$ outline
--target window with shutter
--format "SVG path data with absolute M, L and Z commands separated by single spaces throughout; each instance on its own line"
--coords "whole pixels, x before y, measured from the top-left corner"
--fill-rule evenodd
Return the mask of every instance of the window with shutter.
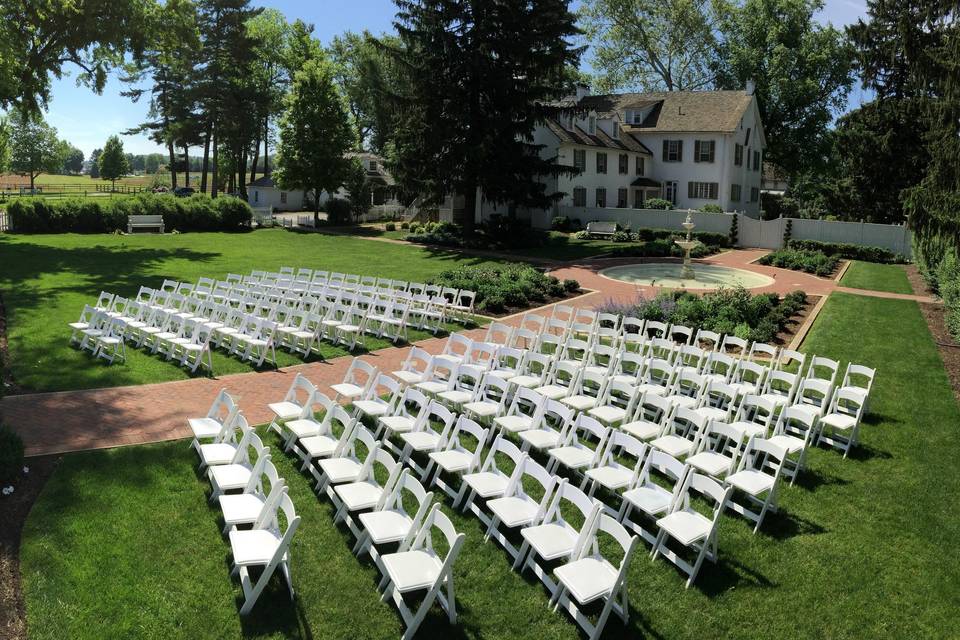
M 694 161 L 700 163 L 710 163 L 714 161 L 715 145 L 715 141 L 705 140 L 695 140 Z
M 629 169 L 629 158 L 628 154 L 619 154 L 619 173 L 624 175 L 628 173 Z
M 628 205 L 628 190 L 625 188 L 618 188 L 618 208 L 626 208 Z
M 754 151 L 754 171 L 760 172 L 759 171 L 760 167 L 760 152 L 758 151 Z
M 605 153 L 597 152 L 596 157 L 596 170 L 598 174 L 607 174 L 607 154 Z
M 743 155 L 744 147 L 739 144 L 735 144 L 735 149 L 734 162 L 735 166 L 742 166 L 743 162 Z
M 596 188 L 596 206 L 600 208 L 606 208 L 606 188 Z
M 692 199 L 705 199 L 714 200 L 718 199 L 718 183 L 712 182 L 688 182 L 688 197 Z
M 583 187 L 575 187 L 573 190 L 573 202 L 574 206 L 579 207 L 586 207 L 586 189 Z
M 636 175 L 641 176 L 645 175 L 645 159 L 641 156 L 637 156 L 635 160 L 635 167 Z
M 665 140 L 663 143 L 663 160 L 666 162 L 682 162 L 682 140 Z
M 574 167 L 582 172 L 585 171 L 586 163 L 586 150 L 574 150 Z
M 741 198 L 741 185 L 737 184 L 731 184 L 731 194 L 730 199 L 734 202 L 739 202 Z

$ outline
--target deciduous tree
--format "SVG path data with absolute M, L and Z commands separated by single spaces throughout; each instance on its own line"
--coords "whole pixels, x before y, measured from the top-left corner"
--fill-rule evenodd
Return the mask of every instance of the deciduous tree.
M 117 135 L 108 137 L 102 152 L 98 159 L 99 173 L 102 178 L 110 180 L 112 184 L 111 188 L 115 189 L 115 181 L 127 174 L 130 170 L 129 162 L 127 157 L 123 150 L 123 143 Z
M 10 134 L 10 169 L 15 173 L 29 177 L 31 191 L 35 190 L 35 180 L 41 173 L 54 173 L 60 170 L 69 148 L 66 143 L 58 139 L 56 129 L 51 126 L 37 113 L 24 113 L 15 109 L 9 120 Z

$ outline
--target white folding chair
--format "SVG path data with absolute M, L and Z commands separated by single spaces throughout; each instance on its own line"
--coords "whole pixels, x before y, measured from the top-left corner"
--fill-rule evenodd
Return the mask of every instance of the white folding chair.
M 786 456 L 784 460 L 783 473 L 785 477 L 790 479 L 790 484 L 793 485 L 798 475 L 802 471 L 806 456 L 807 449 L 816 441 L 818 426 L 817 418 L 804 411 L 791 406 L 783 409 L 778 417 L 769 441 L 783 449 Z M 790 457 L 799 454 L 795 459 Z
M 777 492 L 784 461 L 786 457 L 786 450 L 768 440 L 760 438 L 751 438 L 741 458 L 736 472 L 726 478 L 727 486 L 737 491 L 728 496 L 727 505 L 730 509 L 756 523 L 754 533 L 758 531 L 767 512 L 777 512 Z M 737 502 L 733 497 L 740 494 L 744 496 L 745 502 Z M 759 507 L 759 511 L 752 511 L 751 507 Z
M 512 476 L 518 471 L 521 460 L 525 455 L 511 442 L 502 436 L 497 436 L 483 463 L 477 471 L 461 475 L 462 482 L 457 496 L 453 504 L 453 508 L 458 508 L 465 513 L 470 508 L 479 516 L 481 512 L 474 504 L 475 498 L 487 500 L 503 495 L 510 483 Z M 503 461 L 497 461 L 497 454 L 504 456 L 512 463 L 513 467 L 509 472 L 500 467 Z
M 399 381 L 402 386 L 414 385 L 427 380 L 430 374 L 431 363 L 433 356 L 421 348 L 413 345 L 402 365 L 400 370 L 392 371 L 391 375 Z
M 312 425 L 303 425 L 301 435 L 296 435 L 295 450 L 302 462 L 301 472 L 309 469 L 316 476 L 312 465 L 315 460 L 339 456 L 343 455 L 351 440 L 354 430 L 359 426 L 359 421 L 352 417 L 341 407 L 337 405 L 330 405 L 321 423 L 312 422 Z M 293 428 L 298 428 L 302 425 L 294 425 Z
M 443 450 L 428 453 L 429 461 L 421 478 L 429 487 L 438 486 L 453 499 L 457 498 L 458 492 L 443 479 L 441 474 L 458 475 L 475 472 L 480 467 L 481 456 L 489 431 L 472 420 L 462 415 L 459 416 Z
M 715 563 L 717 556 L 717 525 L 729 495 L 730 489 L 726 488 L 707 476 L 691 471 L 686 476 L 669 513 L 656 521 L 660 529 L 652 550 L 651 559 L 655 560 L 658 555 L 662 555 L 688 575 L 686 589 L 693 583 L 705 558 Z M 696 554 L 696 559 L 691 565 L 675 551 L 667 546 L 668 537 L 673 539 Z M 706 515 L 693 507 L 698 503 L 690 499 L 695 491 L 711 507 Z
M 353 549 L 354 554 L 361 555 L 368 553 L 374 561 L 380 556 L 378 546 L 404 542 L 408 536 L 415 535 L 432 504 L 433 493 L 426 491 L 422 485 L 407 469 L 403 469 L 390 491 L 372 511 L 359 514 L 360 535 Z M 407 509 L 404 503 L 408 495 L 416 507 L 412 515 Z
M 771 400 L 761 396 L 747 395 L 742 399 L 738 408 L 731 420 L 730 424 L 742 432 L 744 442 L 753 437 L 759 437 L 764 438 L 768 437 L 776 416 L 777 405 Z
M 545 513 L 550 501 L 553 491 L 559 480 L 526 455 L 520 462 L 520 471 L 512 476 L 509 485 L 502 495 L 487 501 L 486 507 L 490 512 L 490 517 L 480 517 L 487 525 L 484 541 L 493 537 L 515 562 L 520 551 L 500 529 L 501 524 L 508 529 L 516 530 L 539 524 Z
M 338 454 L 327 458 L 320 459 L 316 465 L 311 465 L 310 470 L 316 481 L 316 490 L 318 494 L 323 493 L 329 485 L 355 481 L 359 476 L 364 466 L 366 459 L 374 455 L 380 446 L 380 442 L 375 440 L 372 434 L 362 425 L 357 424 L 353 429 L 346 444 Z
M 596 405 L 588 410 L 587 414 L 597 419 L 606 426 L 614 426 L 632 418 L 641 395 L 634 384 L 615 378 L 610 378 L 607 383 L 602 395 Z
M 636 479 L 624 493 L 617 519 L 632 529 L 651 545 L 655 544 L 657 535 L 652 525 L 655 519 L 669 512 L 682 489 L 689 467 L 670 455 L 655 449 L 649 449 Z M 630 519 L 634 511 L 638 511 L 642 521 Z
M 303 410 L 310 402 L 317 389 L 306 377 L 298 373 L 293 380 L 282 401 L 268 404 L 268 409 L 275 415 L 268 428 L 282 435 L 282 422 L 300 417 Z
M 242 411 L 237 410 L 231 420 L 225 420 L 220 431 L 211 443 L 200 443 L 196 448 L 199 459 L 198 469 L 202 471 L 208 466 L 231 463 L 241 443 L 246 444 L 244 439 L 251 430 Z
M 421 476 L 425 476 L 427 462 L 422 467 L 413 456 L 416 454 L 426 456 L 445 447 L 447 439 L 456 419 L 456 415 L 445 406 L 435 401 L 430 401 L 425 417 L 416 425 L 415 430 L 399 434 L 403 445 L 400 455 L 400 462 L 407 465 Z
M 392 414 L 402 394 L 401 384 L 386 374 L 380 374 L 377 378 L 375 384 L 368 389 L 366 396 L 353 402 L 354 414 L 357 418 L 366 417 L 375 420 L 382 416 Z
M 379 588 L 383 590 L 382 601 L 392 599 L 400 612 L 406 628 L 401 640 L 408 640 L 413 637 L 433 603 L 436 599 L 447 614 L 451 625 L 456 623 L 455 593 L 453 575 L 453 566 L 462 547 L 464 535 L 457 532 L 448 517 L 440 511 L 438 504 L 434 504 L 425 519 L 418 533 L 409 546 L 403 545 L 397 553 L 381 555 L 377 562 L 383 577 Z M 431 530 L 436 527 L 443 534 L 448 551 L 444 557 L 434 549 Z M 409 609 L 404 598 L 406 594 L 425 590 L 426 594 L 415 613 Z
M 224 388 L 220 390 L 205 417 L 188 418 L 188 424 L 193 436 L 190 446 L 199 452 L 200 442 L 212 441 L 220 435 L 226 425 L 231 424 L 239 410 L 239 408 L 233 398 Z
M 645 459 L 648 446 L 625 432 L 612 430 L 596 465 L 585 471 L 581 489 L 587 489 L 589 496 L 593 497 L 598 487 L 615 494 L 635 484 Z M 618 512 L 606 506 L 605 511 L 616 517 Z
M 465 414 L 475 418 L 481 422 L 488 421 L 494 417 L 505 412 L 505 408 L 509 395 L 509 382 L 487 371 L 482 378 L 478 389 L 473 399 L 461 405 L 461 411 Z
M 559 607 L 566 609 L 591 640 L 595 640 L 601 636 L 611 611 L 615 612 L 626 624 L 629 618 L 628 592 L 626 581 L 629 565 L 636 548 L 637 538 L 630 535 L 622 525 L 606 514 L 600 514 L 593 522 L 591 531 L 576 557 L 555 569 L 554 573 L 557 578 L 557 588 L 550 599 L 555 611 Z M 617 566 L 603 556 L 597 533 L 602 532 L 613 538 L 618 544 L 622 552 Z M 602 599 L 603 605 L 596 623 L 592 622 L 580 608 Z
M 843 451 L 843 457 L 846 458 L 850 449 L 858 443 L 859 428 L 867 402 L 867 391 L 857 387 L 843 387 L 836 392 L 828 411 L 819 420 L 817 439 L 818 445 L 822 442 Z
M 233 558 L 233 575 L 239 575 L 245 600 L 240 610 L 241 615 L 248 615 L 278 566 L 281 570 L 287 583 L 291 599 L 294 595 L 289 565 L 288 549 L 300 522 L 284 486 L 283 494 L 278 502 L 276 511 L 272 513 L 262 513 L 251 530 L 230 530 L 229 537 Z M 255 584 L 251 581 L 250 567 L 264 567 Z M 282 528 L 278 515 L 282 512 L 286 527 Z
M 373 509 L 390 493 L 403 468 L 385 449 L 379 448 L 372 456 L 368 456 L 357 478 L 350 482 L 328 485 L 325 492 L 335 507 L 334 523 L 344 522 L 356 539 L 362 534 L 352 516 L 353 513 Z M 381 483 L 377 475 L 381 475 L 386 479 Z
M 669 417 L 660 436 L 650 441 L 651 446 L 681 460 L 693 454 L 696 450 L 707 423 L 707 419 L 691 410 L 683 407 L 677 407 Z
M 335 393 L 334 402 L 342 400 L 353 401 L 365 396 L 371 385 L 375 384 L 379 372 L 377 368 L 360 358 L 353 358 L 342 382 L 330 386 Z
M 243 436 L 231 460 L 224 464 L 211 465 L 207 467 L 207 475 L 212 488 L 210 501 L 215 502 L 219 496 L 229 491 L 240 490 L 244 488 L 249 481 L 256 463 L 261 457 L 269 457 L 269 447 L 265 447 L 257 434 L 251 428 Z
M 224 523 L 223 534 L 242 525 L 253 525 L 265 510 L 275 509 L 286 483 L 279 475 L 269 456 L 261 456 L 254 468 L 253 472 L 247 484 L 239 494 L 229 494 L 219 496 L 219 502 Z
M 377 430 L 375 434 L 378 438 L 383 437 L 385 445 L 391 435 L 414 431 L 428 411 L 430 402 L 422 392 L 412 387 L 407 387 L 403 392 L 390 415 L 381 416 L 377 420 Z
M 743 444 L 744 432 L 733 425 L 711 419 L 700 439 L 696 452 L 686 459 L 686 463 L 698 471 L 720 481 L 728 474 L 734 471 Z
M 533 428 L 537 423 L 545 405 L 546 398 L 533 390 L 521 387 L 516 390 L 505 416 L 494 417 L 493 421 L 495 432 L 501 433 L 517 434 L 525 430 Z
M 561 441 L 560 446 L 547 450 L 549 460 L 546 467 L 552 472 L 556 472 L 558 468 L 562 466 L 571 472 L 580 471 L 596 466 L 605 446 L 610 430 L 595 419 L 585 414 L 580 414 L 571 427 L 567 430 L 565 438 Z
M 564 441 L 568 430 L 572 427 L 576 415 L 572 408 L 554 400 L 546 399 L 543 408 L 537 417 L 537 421 L 532 428 L 518 432 L 521 440 L 521 450 L 527 452 L 531 448 L 541 452 L 560 446 Z
M 637 390 L 638 396 L 632 416 L 628 415 L 625 422 L 619 425 L 620 429 L 642 441 L 647 442 L 661 435 L 664 428 L 671 419 L 674 407 L 668 398 L 658 394 L 648 393 L 642 393 Z

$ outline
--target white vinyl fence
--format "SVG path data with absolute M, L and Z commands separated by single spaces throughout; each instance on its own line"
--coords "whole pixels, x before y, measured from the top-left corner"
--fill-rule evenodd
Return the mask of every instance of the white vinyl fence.
M 904 226 L 854 222 L 802 219 L 791 219 L 792 223 L 791 237 L 795 239 L 812 240 L 882 247 L 907 258 L 911 257 L 911 232 Z M 684 210 L 658 210 L 559 206 L 556 211 L 531 211 L 531 222 L 534 227 L 546 229 L 550 227 L 552 219 L 557 216 L 566 216 L 571 219 L 579 219 L 584 226 L 591 221 L 611 221 L 634 230 L 642 228 L 681 229 L 688 212 Z M 764 221 L 739 213 L 727 213 L 715 214 L 693 211 L 691 217 L 696 226 L 694 231 L 728 233 L 733 215 L 738 216 L 738 245 L 742 247 L 754 247 L 776 249 L 781 247 L 788 218 Z

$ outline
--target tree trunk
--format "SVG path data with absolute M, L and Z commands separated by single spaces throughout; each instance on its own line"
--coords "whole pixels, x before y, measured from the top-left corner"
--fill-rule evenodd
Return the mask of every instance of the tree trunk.
M 172 142 L 168 142 L 169 163 L 169 167 L 171 175 L 171 188 L 175 190 L 177 187 L 177 175 L 175 162 L 176 162 L 174 146 Z
M 31 195 L 35 194 L 34 193 L 35 187 L 35 175 L 32 171 L 30 174 L 30 187 Z
M 204 148 L 202 164 L 202 169 L 200 191 L 206 193 L 207 191 L 209 163 L 210 139 L 210 127 L 208 126 L 205 132 L 204 139 Z
M 477 200 L 477 188 L 474 182 L 470 182 L 464 189 L 464 213 L 462 221 L 462 230 L 464 237 L 468 238 L 473 236 L 475 227 L 475 215 Z
M 264 175 L 268 176 L 270 175 L 269 160 L 269 152 L 268 148 L 269 140 L 269 118 L 264 118 L 264 134 L 263 138 L 264 154 Z
M 321 190 L 317 188 L 314 188 L 314 229 L 319 228 L 319 214 L 320 210 L 319 195 Z M 328 216 L 328 223 L 330 222 Z
M 243 200 L 247 200 L 246 179 L 246 170 L 249 152 L 247 148 L 243 148 L 241 155 L 237 173 L 238 185 L 238 191 L 240 196 Z
M 190 187 L 190 171 L 189 150 L 189 146 L 184 144 L 183 150 L 184 148 L 185 176 L 185 187 Z
M 213 156 L 212 160 L 213 164 L 212 173 L 212 182 L 210 194 L 212 198 L 216 198 L 218 193 L 218 183 L 219 179 L 218 170 L 218 154 L 217 135 L 216 128 L 214 128 L 212 134 Z

